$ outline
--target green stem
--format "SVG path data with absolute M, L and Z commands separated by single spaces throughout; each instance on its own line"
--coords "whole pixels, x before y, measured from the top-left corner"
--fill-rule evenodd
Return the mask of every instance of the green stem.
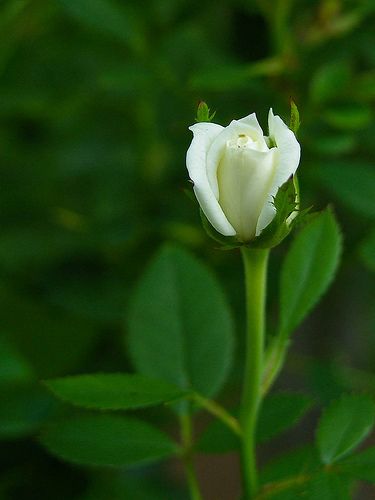
M 267 484 L 263 486 L 256 496 L 254 500 L 265 500 L 279 493 L 283 492 L 296 486 L 301 485 L 309 481 L 313 478 L 313 475 L 300 474 L 302 475 L 292 477 L 287 479 Z
M 182 414 L 180 417 L 181 432 L 181 436 L 184 449 L 183 459 L 185 472 L 190 494 L 191 500 L 202 500 L 203 498 L 201 494 L 197 477 L 193 461 L 193 432 L 191 416 L 188 414 Z
M 240 415 L 240 421 L 243 432 L 242 451 L 242 465 L 244 496 L 246 500 L 254 498 L 258 488 L 258 484 L 256 460 L 256 431 L 257 417 L 261 399 L 261 388 L 264 352 L 266 281 L 269 250 L 261 249 L 253 249 L 242 247 L 242 255 L 244 264 L 246 295 L 247 326 L 246 333 L 246 353 L 244 379 Z
M 196 404 L 205 409 L 224 423 L 228 427 L 238 436 L 242 436 L 242 430 L 239 423 L 237 419 L 233 416 L 224 408 L 213 400 L 208 399 L 197 393 L 193 393 L 192 397 Z

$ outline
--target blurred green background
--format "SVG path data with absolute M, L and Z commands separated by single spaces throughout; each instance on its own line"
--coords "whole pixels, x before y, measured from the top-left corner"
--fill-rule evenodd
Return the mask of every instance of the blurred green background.
M 344 390 L 375 390 L 375 220 L 375 3 L 371 0 L 199 0 L 0 0 L 0 139 L 1 191 L 0 270 L 1 276 L 0 405 L 0 499 L 187 499 L 182 472 L 175 463 L 127 472 L 78 469 L 50 457 L 35 440 L 41 426 L 57 412 L 72 412 L 58 405 L 37 381 L 56 375 L 132 369 L 123 345 L 128 297 L 149 259 L 164 240 L 182 244 L 211 265 L 222 282 L 238 322 L 237 360 L 223 402 L 237 389 L 241 374 L 241 344 L 243 317 L 241 264 L 237 252 L 219 252 L 201 229 L 198 208 L 183 191 L 189 188 L 184 156 L 192 136 L 186 128 L 193 123 L 197 104 L 203 98 L 217 113 L 215 120 L 224 125 L 255 110 L 264 128 L 269 107 L 288 120 L 290 96 L 297 102 L 301 116 L 302 161 L 299 174 L 304 205 L 320 209 L 332 202 L 344 233 L 345 248 L 342 265 L 334 287 L 296 335 L 280 386 L 307 390 L 323 403 Z M 223 500 L 233 498 L 239 487 L 237 465 L 233 456 L 201 457 L 198 472 L 208 499 Z M 269 288 L 270 326 L 274 322 L 278 266 L 286 247 L 274 251 Z M 312 436 L 309 421 L 277 446 L 290 446 Z M 174 429 L 164 410 L 154 411 L 154 417 Z M 262 452 L 265 458 L 275 453 L 269 447 Z

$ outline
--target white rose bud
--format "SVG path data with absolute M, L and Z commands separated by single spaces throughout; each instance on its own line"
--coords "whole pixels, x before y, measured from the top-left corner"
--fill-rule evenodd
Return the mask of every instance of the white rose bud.
M 218 232 L 225 236 L 235 236 L 239 241 L 248 242 L 260 234 L 263 229 L 269 225 L 276 213 L 273 203 L 273 198 L 279 189 L 296 171 L 300 158 L 300 146 L 294 134 L 278 116 L 274 116 L 271 108 L 268 119 L 269 135 L 265 137 L 254 113 L 240 120 L 234 120 L 226 127 L 206 122 L 197 123 L 189 128 L 195 134 L 188 150 L 186 159 L 189 175 L 194 184 L 195 195 L 207 219 Z

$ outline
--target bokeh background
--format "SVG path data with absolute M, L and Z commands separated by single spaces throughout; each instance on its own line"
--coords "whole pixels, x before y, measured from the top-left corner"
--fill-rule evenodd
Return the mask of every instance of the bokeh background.
M 183 475 L 177 463 L 128 471 L 94 470 L 70 466 L 48 455 L 37 442 L 38 433 L 48 419 L 71 409 L 57 404 L 38 382 L 47 377 L 76 373 L 131 370 L 131 363 L 124 347 L 127 303 L 136 282 L 153 254 L 164 240 L 181 244 L 208 263 L 221 279 L 237 320 L 237 358 L 230 380 L 220 399 L 226 404 L 239 389 L 243 317 L 241 263 L 237 252 L 219 252 L 201 229 L 197 206 L 183 191 L 190 188 L 185 167 L 185 153 L 191 139 L 187 127 L 193 123 L 197 104 L 203 98 L 217 113 L 215 120 L 222 124 L 255 111 L 264 127 L 269 106 L 287 121 L 291 96 L 300 108 L 302 123 L 299 136 L 303 149 L 300 177 L 303 204 L 318 209 L 333 204 L 344 234 L 344 258 L 334 286 L 294 338 L 286 369 L 277 386 L 308 391 L 321 404 L 345 390 L 375 392 L 375 139 L 375 3 L 371 0 L 215 0 L 0 0 L 0 160 L 1 170 L 0 223 L 1 325 L 0 348 L 0 499 L 187 499 Z M 199 477 L 208 500 L 231 500 L 239 490 L 238 464 L 232 455 L 198 458 Z M 294 431 L 261 452 L 262 460 L 311 438 L 315 412 Z M 277 273 L 286 244 L 273 253 L 269 286 L 270 330 L 276 319 Z M 162 410 L 153 410 L 153 416 L 176 433 L 172 417 Z M 374 491 L 363 491 L 361 498 L 373 498 Z

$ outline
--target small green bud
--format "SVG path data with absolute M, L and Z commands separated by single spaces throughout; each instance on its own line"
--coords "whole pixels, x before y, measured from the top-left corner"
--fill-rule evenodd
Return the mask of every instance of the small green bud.
M 199 122 L 211 122 L 215 115 L 216 115 L 216 111 L 211 114 L 210 115 L 210 110 L 206 103 L 207 102 L 201 101 L 198 105 L 196 121 Z

